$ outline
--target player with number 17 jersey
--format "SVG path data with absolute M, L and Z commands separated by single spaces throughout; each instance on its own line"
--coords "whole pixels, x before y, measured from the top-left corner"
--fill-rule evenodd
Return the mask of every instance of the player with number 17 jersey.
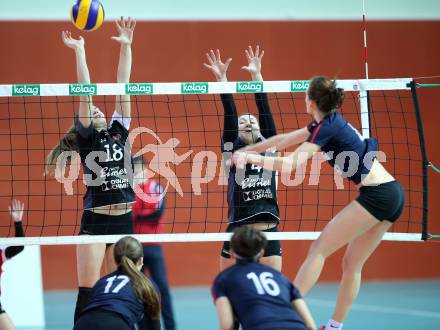
M 131 285 L 129 277 L 120 271 L 116 271 L 100 279 L 95 285 L 93 289 L 92 297 L 88 305 L 83 309 L 81 314 L 96 309 L 102 310 L 118 314 L 124 319 L 131 329 L 142 320 L 144 313 L 144 304 L 137 299 L 135 291 Z

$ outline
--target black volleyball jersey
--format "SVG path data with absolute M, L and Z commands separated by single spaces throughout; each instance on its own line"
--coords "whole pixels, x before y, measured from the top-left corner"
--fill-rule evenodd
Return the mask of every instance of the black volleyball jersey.
M 115 112 L 112 120 L 107 130 L 97 131 L 92 124 L 89 127 L 85 128 L 77 118 L 76 123 L 76 130 L 81 159 L 83 165 L 85 181 L 87 188 L 84 198 L 84 209 L 87 209 L 104 206 L 135 202 L 135 196 L 132 187 L 133 178 L 132 175 L 133 171 L 131 155 L 131 149 L 129 145 L 125 148 L 128 136 L 128 127 L 127 123 L 124 124 L 124 120 Z
M 231 304 L 244 330 L 262 330 L 285 329 L 305 330 L 306 328 L 302 319 L 291 305 L 292 301 L 302 298 L 300 293 L 286 277 L 278 271 L 272 268 L 253 261 L 252 263 L 238 263 L 228 268 L 219 274 L 214 281 L 212 288 L 212 293 L 214 301 L 221 297 L 227 297 Z
M 229 168 L 228 185 L 228 223 L 237 223 L 274 222 L 278 223 L 280 218 L 277 200 L 277 172 L 264 169 L 261 167 L 251 164 L 247 164 L 244 170 L 233 167 Z M 238 135 L 238 116 L 234 100 L 232 94 L 221 94 L 222 103 L 224 108 L 224 125 L 222 141 L 222 151 L 226 158 L 235 151 L 246 146 Z M 267 96 L 265 93 L 255 93 L 255 99 L 259 114 L 258 117 L 260 129 L 262 135 L 261 140 L 276 135 L 276 129 L 271 112 Z M 267 153 L 265 155 L 274 156 L 274 153 Z
M 365 139 L 340 113 L 335 111 L 329 114 L 318 124 L 315 120 L 307 126 L 310 133 L 307 141 L 320 146 L 322 151 L 327 154 L 329 163 L 332 167 L 336 167 L 341 174 L 358 185 L 362 180 L 370 171 L 373 161 L 376 156 L 378 148 L 378 143 L 375 138 Z
M 274 222 L 278 223 L 280 219 L 278 203 L 277 202 L 277 172 L 265 169 L 254 164 L 247 164 L 244 169 L 239 169 L 235 166 L 230 168 L 228 179 L 228 223 Z M 233 144 L 233 151 L 237 150 L 246 146 L 239 137 Z M 268 152 L 261 155 L 271 156 L 275 156 L 275 153 Z
M 82 314 L 95 309 L 112 312 L 121 316 L 127 323 L 131 329 L 135 329 L 136 325 L 144 318 L 144 303 L 138 299 L 130 281 L 129 277 L 120 271 L 116 271 L 98 280 L 93 288 L 91 299 L 87 305 L 83 309 L 81 313 Z

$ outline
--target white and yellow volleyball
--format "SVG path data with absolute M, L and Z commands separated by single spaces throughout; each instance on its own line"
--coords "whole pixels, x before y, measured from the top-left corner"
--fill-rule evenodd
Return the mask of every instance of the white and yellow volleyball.
M 71 9 L 71 19 L 74 25 L 79 29 L 85 31 L 92 31 L 98 29 L 102 24 L 104 20 L 104 10 L 102 4 L 97 0 L 76 0 L 74 4 Z

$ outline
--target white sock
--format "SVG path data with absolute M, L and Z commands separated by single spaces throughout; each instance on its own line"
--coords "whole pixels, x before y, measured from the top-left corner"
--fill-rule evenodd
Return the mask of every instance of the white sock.
M 344 323 L 340 323 L 332 319 L 330 319 L 326 325 L 325 329 L 328 330 L 342 330 L 343 324 Z

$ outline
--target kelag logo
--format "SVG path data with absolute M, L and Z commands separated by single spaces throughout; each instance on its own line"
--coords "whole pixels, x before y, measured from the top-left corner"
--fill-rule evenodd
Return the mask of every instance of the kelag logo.
M 239 93 L 251 93 L 262 92 L 263 90 L 263 82 L 237 82 L 236 85 L 236 92 Z
M 208 93 L 208 83 L 198 82 L 194 82 L 196 83 L 181 83 L 181 93 L 184 94 L 204 94 Z
M 69 95 L 96 95 L 97 93 L 97 88 L 96 84 L 70 84 L 69 87 Z
M 307 80 L 300 80 L 296 81 L 291 81 L 291 92 L 304 92 L 308 89 L 309 85 L 310 82 Z
M 40 94 L 40 85 L 36 84 L 25 85 L 23 84 L 19 84 L 17 85 L 13 85 L 12 91 L 12 95 L 15 96 L 39 96 Z
M 153 92 L 153 84 L 145 83 L 127 83 L 125 86 L 125 91 L 127 95 L 133 95 L 152 94 Z

